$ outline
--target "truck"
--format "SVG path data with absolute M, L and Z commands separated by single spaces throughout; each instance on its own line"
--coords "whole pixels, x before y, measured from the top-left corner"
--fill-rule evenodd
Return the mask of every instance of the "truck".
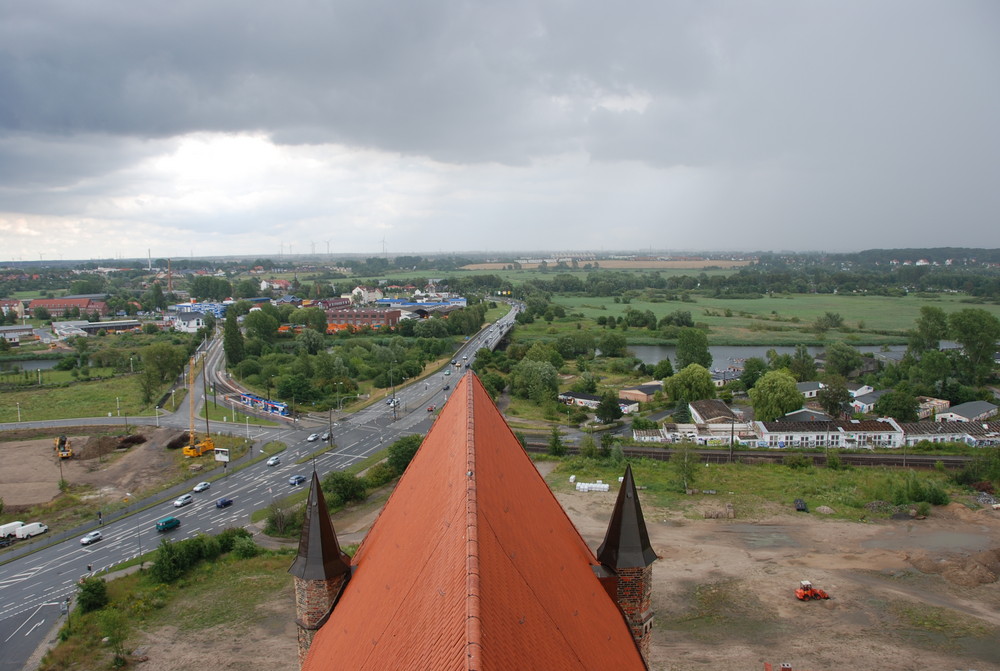
M 62 435 L 54 439 L 54 448 L 56 453 L 60 459 L 72 458 L 73 454 L 70 441 L 67 436 Z
M 17 539 L 24 539 L 47 532 L 49 528 L 45 524 L 38 522 L 26 524 L 16 530 L 15 534 Z
M 194 457 L 202 456 L 204 453 L 214 452 L 215 447 L 214 442 L 211 437 L 207 437 L 200 442 L 196 442 L 196 436 L 192 430 L 189 444 L 183 448 L 182 452 L 185 456 Z
M 19 521 L 16 521 L 0 525 L 0 539 L 5 538 L 11 538 L 16 537 L 16 531 L 23 526 L 23 522 Z

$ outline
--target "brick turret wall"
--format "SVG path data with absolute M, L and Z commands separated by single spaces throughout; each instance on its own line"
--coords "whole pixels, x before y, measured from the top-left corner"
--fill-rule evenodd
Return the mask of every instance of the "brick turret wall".
M 644 659 L 648 659 L 653 618 L 653 613 L 651 606 L 652 565 L 643 567 L 627 568 L 621 568 L 617 570 L 616 600 L 625 616 L 627 623 Z
M 328 580 L 307 580 L 295 577 L 294 581 L 295 591 L 297 636 L 299 665 L 303 664 L 316 633 L 328 618 L 339 594 L 345 583 L 348 574 L 343 574 Z

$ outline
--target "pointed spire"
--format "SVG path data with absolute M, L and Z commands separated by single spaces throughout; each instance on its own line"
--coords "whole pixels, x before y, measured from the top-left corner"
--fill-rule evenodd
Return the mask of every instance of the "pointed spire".
M 628 464 L 604 541 L 597 551 L 597 557 L 602 565 L 614 569 L 645 567 L 653 563 L 657 557 L 650 544 L 630 465 Z
M 320 485 L 318 474 L 314 470 L 311 483 L 297 556 L 289 570 L 292 575 L 307 580 L 327 580 L 348 573 L 351 569 L 344 559 L 325 501 Z

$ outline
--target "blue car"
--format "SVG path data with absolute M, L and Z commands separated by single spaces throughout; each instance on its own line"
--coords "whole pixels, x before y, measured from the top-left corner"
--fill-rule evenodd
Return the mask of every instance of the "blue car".
M 295 486 L 303 483 L 308 479 L 302 475 L 295 475 L 290 477 L 288 481 L 290 485 Z
M 216 501 L 216 507 L 220 509 L 225 508 L 233 504 L 233 499 L 223 497 Z

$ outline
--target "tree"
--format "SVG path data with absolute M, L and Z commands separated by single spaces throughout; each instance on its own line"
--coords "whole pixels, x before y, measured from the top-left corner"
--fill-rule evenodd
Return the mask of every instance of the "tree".
M 965 365 L 966 382 L 970 384 L 979 384 L 991 373 L 994 363 L 994 355 L 997 350 L 997 342 L 1000 337 L 1000 320 L 985 310 L 978 308 L 968 308 L 952 313 L 948 319 L 950 337 L 962 345 L 962 359 Z
M 851 398 L 850 392 L 847 388 L 845 379 L 842 376 L 830 375 L 824 378 L 823 384 L 824 386 L 817 391 L 817 401 L 826 413 L 835 418 L 839 417 L 847 408 Z
M 694 485 L 700 464 L 697 453 L 693 450 L 690 443 L 681 443 L 672 453 L 669 463 L 677 479 L 677 483 L 681 491 L 686 491 Z
M 330 471 L 323 479 L 321 484 L 323 491 L 329 494 L 341 503 L 365 500 L 366 490 L 364 482 L 354 474 L 342 471 Z
M 238 323 L 238 318 L 235 311 L 229 310 L 227 314 L 223 330 L 223 344 L 226 357 L 227 365 L 233 367 L 239 364 L 245 357 L 245 345 L 243 336 Z
M 691 364 L 698 364 L 707 369 L 711 367 L 712 357 L 708 347 L 707 334 L 701 329 L 686 327 L 681 329 L 678 335 L 678 341 L 676 351 L 677 366 L 682 369 Z
M 914 328 L 910 333 L 908 347 L 910 352 L 918 355 L 924 352 L 940 350 L 940 341 L 948 334 L 948 318 L 943 309 L 935 306 L 922 306 Z
M 901 422 L 918 422 L 918 413 L 919 403 L 913 395 L 899 389 L 890 391 L 879 398 L 874 405 L 874 411 L 881 417 L 891 417 Z
M 106 582 L 101 578 L 96 576 L 92 576 L 83 579 L 79 585 L 77 598 L 77 602 L 82 612 L 86 613 L 101 609 L 107 604 L 109 600 Z
M 664 380 L 670 377 L 675 373 L 671 362 L 669 358 L 666 358 L 657 363 L 653 371 L 653 378 L 660 380 Z
M 749 390 L 754 386 L 761 376 L 769 370 L 768 365 L 761 357 L 749 357 L 744 362 L 744 368 L 739 380 L 743 383 L 745 389 Z
M 665 388 L 673 402 L 686 404 L 692 401 L 716 398 L 716 389 L 708 370 L 697 363 L 688 365 L 665 382 Z
M 415 434 L 401 438 L 390 445 L 387 451 L 388 455 L 387 463 L 398 473 L 402 474 L 418 450 L 423 439 L 423 435 Z
M 566 448 L 562 441 L 558 427 L 553 426 L 551 430 L 548 446 L 548 453 L 553 456 L 562 456 L 566 454 Z
M 48 310 L 44 307 L 39 307 L 34 310 L 34 317 L 40 320 L 45 321 L 50 320 L 51 316 Z
M 310 355 L 315 355 L 322 351 L 325 343 L 322 335 L 316 331 L 310 328 L 306 328 L 299 334 L 295 338 L 297 343 Z
M 814 358 L 809 352 L 807 346 L 803 344 L 798 344 L 791 359 L 790 371 L 797 381 L 803 382 L 815 379 L 817 370 Z
M 280 324 L 277 318 L 261 310 L 253 310 L 244 318 L 244 327 L 249 338 L 257 338 L 267 343 L 274 342 L 277 337 L 278 328 Z
M 598 350 L 599 348 L 603 357 L 619 357 L 624 356 L 627 352 L 627 342 L 624 336 L 619 333 L 607 333 L 602 336 L 598 342 Z
M 509 378 L 511 392 L 514 396 L 522 398 L 529 398 L 538 403 L 553 399 L 558 391 L 558 372 L 550 363 L 523 359 L 512 368 Z
M 855 348 L 843 342 L 838 341 L 827 346 L 825 352 L 826 356 L 825 371 L 831 374 L 840 375 L 846 378 L 853 371 L 861 366 L 862 362 L 862 356 Z
M 619 404 L 618 400 L 613 393 L 609 392 L 604 394 L 600 403 L 596 411 L 597 418 L 603 423 L 609 423 L 621 417 L 623 413 Z
M 126 642 L 130 634 L 131 626 L 131 620 L 127 614 L 115 607 L 104 609 L 99 615 L 101 630 L 112 652 L 113 658 L 112 666 L 116 668 L 124 666 L 126 662 Z
M 803 399 L 796 386 L 795 378 L 786 371 L 770 371 L 761 377 L 753 388 L 748 391 L 754 409 L 755 419 L 762 421 L 772 421 L 790 412 L 801 408 Z

